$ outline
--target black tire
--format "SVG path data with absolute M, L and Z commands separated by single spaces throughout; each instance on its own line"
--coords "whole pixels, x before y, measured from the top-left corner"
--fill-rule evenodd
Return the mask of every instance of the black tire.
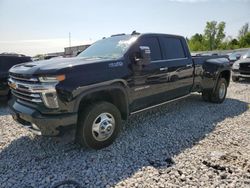
M 206 90 L 208 91 L 202 91 L 202 99 L 207 102 L 211 102 L 211 91 Z
M 232 76 L 232 80 L 235 82 L 238 82 L 239 81 L 239 77 L 235 76 Z
M 226 97 L 228 84 L 226 80 L 224 79 L 226 78 L 220 78 L 217 83 L 215 90 L 212 94 L 211 97 L 211 102 L 216 103 L 222 103 L 225 99 Z M 220 90 L 223 86 L 224 90 L 225 91 L 220 94 Z
M 91 105 L 90 105 L 79 112 L 78 125 L 77 124 L 76 136 L 76 140 L 80 145 L 85 146 L 89 148 L 96 149 L 101 149 L 110 145 L 111 145 L 118 135 L 120 131 L 121 127 L 121 116 L 120 112 L 117 107 L 110 103 L 106 102 L 98 102 Z M 98 133 L 92 130 L 93 125 L 98 121 L 99 121 L 98 117 L 102 116 L 100 115 L 102 114 L 107 114 L 109 115 L 105 117 L 109 117 L 112 118 L 113 122 L 114 122 L 111 127 L 113 127 L 112 132 L 108 138 L 104 140 L 99 140 L 94 137 L 98 137 L 99 136 L 94 133 Z M 105 125 L 100 123 L 99 127 L 101 128 L 101 125 Z M 98 129 L 98 130 L 102 132 L 102 129 Z M 111 125 L 110 121 L 108 125 Z M 100 120 L 101 122 L 102 117 Z

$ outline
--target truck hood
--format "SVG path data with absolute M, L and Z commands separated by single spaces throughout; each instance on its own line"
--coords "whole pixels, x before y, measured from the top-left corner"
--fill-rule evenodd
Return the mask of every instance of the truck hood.
M 64 73 L 68 70 L 74 67 L 82 65 L 88 65 L 90 64 L 111 61 L 115 61 L 113 60 L 109 60 L 97 58 L 88 59 L 81 57 L 76 57 L 72 58 L 57 58 L 48 60 L 44 60 L 26 63 L 20 64 L 15 66 L 11 68 L 9 72 L 18 74 L 31 75 L 44 75 L 59 74 Z
M 237 61 L 237 63 L 241 63 L 242 64 L 246 63 L 250 63 L 250 58 L 245 58 L 247 59 L 242 59 Z

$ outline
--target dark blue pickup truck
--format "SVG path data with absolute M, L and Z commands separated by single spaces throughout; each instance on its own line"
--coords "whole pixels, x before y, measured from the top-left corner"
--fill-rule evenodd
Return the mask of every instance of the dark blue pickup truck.
M 128 116 L 187 96 L 192 92 L 200 92 L 205 101 L 220 103 L 224 101 L 230 80 L 230 67 L 228 59 L 224 57 L 214 56 L 191 57 L 185 38 L 180 36 L 163 34 L 141 34 L 135 32 L 127 35 L 123 34 L 115 35 L 98 41 L 74 58 L 55 59 L 22 64 L 13 67 L 10 71 L 9 85 L 12 89 L 13 99 L 8 103 L 14 119 L 39 134 L 46 135 L 57 135 L 65 127 L 71 125 L 76 129 L 76 140 L 81 144 L 98 150 L 109 145 L 116 139 L 121 127 L 121 119 L 126 120 Z

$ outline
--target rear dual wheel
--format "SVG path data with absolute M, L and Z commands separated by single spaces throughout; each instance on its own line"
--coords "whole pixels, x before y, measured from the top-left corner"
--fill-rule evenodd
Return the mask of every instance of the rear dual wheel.
M 209 90 L 205 91 L 202 92 L 202 97 L 204 101 L 216 103 L 222 103 L 225 99 L 226 97 L 228 84 L 226 80 L 224 79 L 226 78 L 220 78 L 214 91 Z

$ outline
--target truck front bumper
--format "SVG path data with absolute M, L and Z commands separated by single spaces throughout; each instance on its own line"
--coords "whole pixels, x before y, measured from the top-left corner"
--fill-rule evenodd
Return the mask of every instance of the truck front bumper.
M 66 114 L 62 114 L 58 115 L 59 114 L 48 115 L 42 114 L 38 111 L 37 110 L 24 105 L 20 103 L 15 100 L 11 100 L 10 102 L 9 100 L 9 109 L 13 119 L 36 134 L 41 135 L 51 136 L 55 136 L 59 134 L 60 132 L 60 128 L 76 124 L 77 122 L 77 113 Z
M 241 78 L 250 78 L 250 71 L 246 71 L 236 70 L 232 70 L 232 76 L 238 77 Z

